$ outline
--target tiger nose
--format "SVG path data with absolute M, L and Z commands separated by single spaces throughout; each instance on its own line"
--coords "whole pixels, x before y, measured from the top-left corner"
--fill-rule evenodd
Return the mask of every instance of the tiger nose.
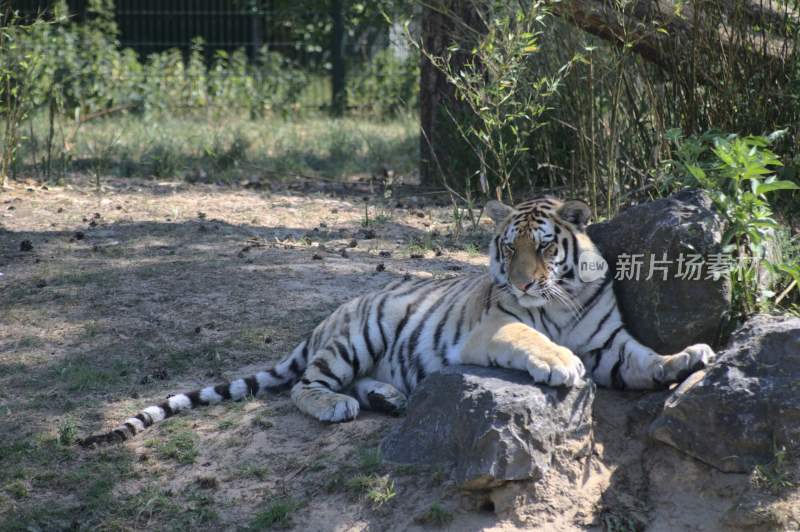
M 530 288 L 537 283 L 536 282 L 535 280 L 531 281 L 530 281 L 522 287 L 520 288 L 524 291 L 522 292 L 527 292 L 529 288 Z

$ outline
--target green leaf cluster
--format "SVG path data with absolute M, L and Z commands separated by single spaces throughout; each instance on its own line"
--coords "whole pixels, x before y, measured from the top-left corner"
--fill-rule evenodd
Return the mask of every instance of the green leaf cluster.
M 738 260 L 737 270 L 732 273 L 735 319 L 742 318 L 754 312 L 771 310 L 776 294 L 774 287 L 800 282 L 800 268 L 796 257 L 779 249 L 778 237 L 781 227 L 774 215 L 771 200 L 775 192 L 784 191 L 797 194 L 800 187 L 795 181 L 779 178 L 777 174 L 782 164 L 779 158 L 770 148 L 771 144 L 784 135 L 786 131 L 777 131 L 768 136 L 743 136 L 711 132 L 698 136 L 685 137 L 678 130 L 671 130 L 669 137 L 675 148 L 675 158 L 670 164 L 675 175 L 672 184 L 700 187 L 708 191 L 716 209 L 726 222 L 722 242 L 724 252 L 732 253 Z

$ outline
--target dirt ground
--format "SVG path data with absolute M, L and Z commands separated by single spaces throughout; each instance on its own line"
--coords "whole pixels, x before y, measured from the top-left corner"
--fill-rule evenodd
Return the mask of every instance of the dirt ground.
M 444 471 L 382 465 L 376 451 L 380 438 L 398 420 L 365 412 L 353 423 L 326 426 L 296 412 L 286 393 L 191 411 L 163 423 L 125 445 L 87 452 L 74 447 L 74 438 L 111 427 L 126 416 L 173 393 L 260 370 L 275 363 L 339 303 L 402 276 L 449 276 L 485 268 L 484 248 L 491 227 L 453 236 L 452 210 L 428 197 L 401 190 L 387 206 L 377 206 L 367 183 L 312 183 L 296 181 L 265 186 L 234 188 L 139 180 L 109 180 L 99 194 L 83 178 L 75 177 L 64 187 L 17 183 L 0 195 L 0 530 L 235 530 L 281 528 L 300 530 L 399 530 L 441 528 L 452 530 L 658 530 L 789 529 L 800 526 L 800 495 L 793 489 L 772 493 L 755 487 L 749 475 L 723 475 L 672 450 L 645 442 L 644 428 L 666 395 L 600 392 L 595 407 L 595 452 L 582 463 L 557 463 L 540 485 L 517 484 L 480 497 L 459 493 Z

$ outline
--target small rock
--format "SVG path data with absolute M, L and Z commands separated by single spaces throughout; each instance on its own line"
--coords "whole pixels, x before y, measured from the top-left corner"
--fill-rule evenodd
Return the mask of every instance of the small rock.
M 85 236 L 85 234 L 81 231 L 76 231 L 74 234 L 74 239 L 77 240 L 83 240 Z
M 358 243 L 355 239 L 351 239 L 348 243 L 348 247 L 350 248 L 354 248 L 357 247 Z
M 417 253 L 412 253 L 410 256 L 411 259 L 423 259 L 425 255 Z
M 407 414 L 402 423 L 385 437 L 381 445 L 382 457 L 392 463 L 452 467 L 457 484 L 464 489 L 483 489 L 496 487 L 508 481 L 541 479 L 557 455 L 559 460 L 569 460 L 588 455 L 591 449 L 593 384 L 578 388 L 551 387 L 534 384 L 527 372 L 472 366 L 453 366 L 427 376 L 411 395 Z
M 273 340 L 272 340 L 271 336 L 265 336 L 264 341 L 265 344 L 271 344 Z
M 33 245 L 31 241 L 29 240 L 24 240 L 20 242 L 20 251 L 23 252 L 29 252 L 33 251 Z
M 446 265 L 445 268 L 446 270 L 453 271 L 459 271 L 463 268 L 461 266 L 455 265 Z
M 363 239 L 367 239 L 368 240 L 376 238 L 376 233 L 374 230 L 370 229 L 364 229 L 361 231 L 362 237 Z
M 391 252 L 387 251 L 380 251 L 378 255 L 384 258 L 390 258 L 391 256 Z
M 379 263 L 376 267 L 376 272 L 381 272 L 385 271 L 385 267 L 384 263 Z
M 196 479 L 196 483 L 200 489 L 216 489 L 219 487 L 219 483 L 216 477 L 209 476 L 207 477 L 200 477 Z
M 323 258 L 320 254 L 316 253 L 312 255 L 312 260 L 323 260 Z
M 198 218 L 202 220 L 207 218 L 207 214 L 204 212 L 198 211 L 197 216 Z
M 42 288 L 43 288 L 49 285 L 47 283 L 45 280 L 41 280 L 36 283 L 36 287 L 41 289 Z

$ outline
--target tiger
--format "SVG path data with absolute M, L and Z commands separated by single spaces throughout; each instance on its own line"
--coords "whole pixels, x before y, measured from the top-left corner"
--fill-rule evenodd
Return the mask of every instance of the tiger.
M 613 290 L 613 276 L 609 269 L 592 280 L 578 271 L 582 253 L 599 253 L 585 231 L 592 212 L 585 202 L 544 196 L 511 207 L 493 199 L 483 207 L 497 228 L 489 245 L 489 269 L 482 273 L 445 278 L 412 278 L 395 280 L 379 291 L 360 296 L 340 306 L 274 367 L 244 378 L 171 396 L 159 405 L 149 406 L 114 429 L 80 440 L 83 446 L 127 440 L 148 427 L 187 409 L 258 395 L 268 390 L 291 387 L 291 399 L 300 411 L 322 422 L 337 423 L 356 419 L 361 408 L 393 415 L 405 413 L 409 395 L 426 376 L 447 366 L 464 364 L 506 368 L 528 372 L 533 383 L 562 387 L 584 387 L 590 379 L 603 387 L 644 390 L 664 387 L 711 363 L 716 353 L 706 344 L 694 344 L 675 354 L 661 355 L 638 341 L 627 330 Z

